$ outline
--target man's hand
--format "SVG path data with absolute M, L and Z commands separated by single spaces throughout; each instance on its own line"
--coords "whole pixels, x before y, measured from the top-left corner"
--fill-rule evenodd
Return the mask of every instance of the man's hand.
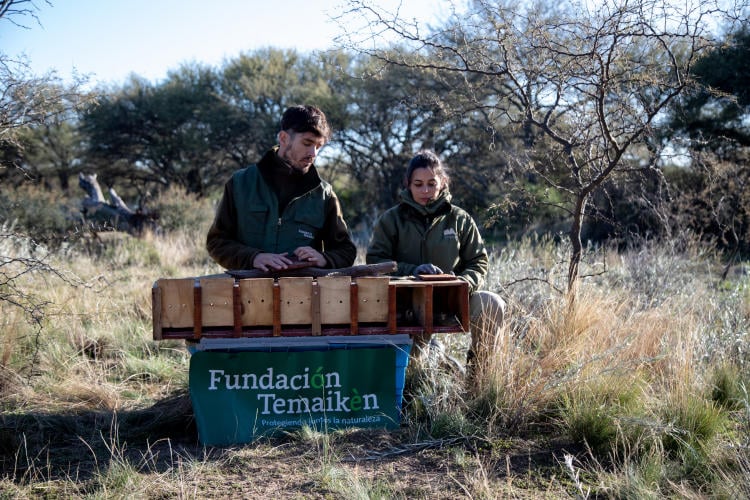
M 415 269 L 413 273 L 415 277 L 421 274 L 441 274 L 444 272 L 440 268 L 430 263 L 426 263 L 419 265 Z
M 295 255 L 299 261 L 313 262 L 317 268 L 318 267 L 322 268 L 326 266 L 326 260 L 324 256 L 314 248 L 307 246 L 297 248 L 294 252 L 294 256 Z
M 264 271 L 285 269 L 293 262 L 287 256 L 287 254 L 260 253 L 255 256 L 253 263 L 253 267 Z

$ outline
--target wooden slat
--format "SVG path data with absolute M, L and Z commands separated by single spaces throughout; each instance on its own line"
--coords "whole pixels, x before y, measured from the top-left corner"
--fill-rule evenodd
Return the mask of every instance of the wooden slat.
M 389 333 L 393 334 L 397 334 L 397 303 L 396 305 L 397 290 L 395 286 L 389 286 L 388 293 L 388 327 Z
M 335 277 L 321 277 L 317 278 L 317 283 L 320 288 L 321 312 L 321 320 L 323 324 L 346 324 L 350 323 L 350 314 L 351 310 L 350 299 L 351 278 L 347 276 L 337 276 Z
M 194 290 L 194 278 L 186 278 L 184 279 L 161 279 L 157 281 L 157 286 L 160 290 L 161 300 L 161 328 L 193 328 Z
M 281 301 L 280 284 L 274 280 L 272 292 L 273 310 L 273 336 L 281 336 Z
M 154 283 L 152 287 L 152 316 L 153 336 L 153 340 L 162 340 L 162 296 L 161 289 L 158 285 L 158 283 Z
M 240 337 L 242 333 L 242 309 L 243 307 L 239 283 L 235 280 L 233 284 L 232 305 L 233 303 L 233 337 Z
M 314 336 L 320 336 L 322 331 L 321 324 L 321 291 L 318 282 L 313 280 L 311 290 L 311 303 L 310 307 L 311 311 L 311 334 Z
M 269 326 L 274 324 L 274 278 L 255 278 L 253 279 L 245 279 L 239 280 L 239 284 L 242 303 L 242 324 L 245 326 Z
M 432 335 L 433 331 L 434 319 L 433 286 L 429 285 L 424 288 L 424 309 L 423 324 L 425 328 L 425 332 Z
M 197 340 L 200 339 L 202 331 L 202 291 L 199 279 L 195 279 L 193 286 L 193 339 Z
M 356 279 L 358 291 L 358 321 L 363 323 L 368 322 L 387 322 L 389 318 L 389 289 L 390 279 L 387 277 L 362 277 Z
M 470 327 L 470 320 L 469 297 L 468 283 L 462 281 L 462 285 L 460 289 L 458 301 L 459 301 L 459 311 L 458 320 L 460 325 L 464 332 L 468 332 Z
M 352 279 L 350 287 L 350 335 L 359 335 L 359 300 L 358 285 L 356 281 Z
M 411 288 L 412 294 L 412 309 L 416 320 L 418 324 L 424 327 L 426 323 L 425 315 L 427 314 L 425 309 L 428 286 L 425 282 L 423 286 Z
M 280 288 L 280 317 L 282 325 L 287 325 L 312 324 L 311 306 L 312 284 L 313 278 L 309 277 L 280 277 L 278 281 Z
M 234 283 L 234 278 L 228 277 L 226 278 L 203 278 L 199 279 L 202 292 L 202 327 L 231 327 L 234 323 L 233 289 Z

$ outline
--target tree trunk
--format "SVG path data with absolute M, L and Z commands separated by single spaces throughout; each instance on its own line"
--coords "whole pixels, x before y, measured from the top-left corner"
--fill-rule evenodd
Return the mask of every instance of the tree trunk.
M 568 295 L 575 296 L 577 288 L 580 262 L 582 257 L 583 248 L 581 236 L 583 222 L 585 211 L 589 196 L 588 192 L 579 193 L 575 201 L 573 213 L 573 219 L 569 233 L 569 237 L 571 244 L 571 253 L 569 262 L 568 277 Z

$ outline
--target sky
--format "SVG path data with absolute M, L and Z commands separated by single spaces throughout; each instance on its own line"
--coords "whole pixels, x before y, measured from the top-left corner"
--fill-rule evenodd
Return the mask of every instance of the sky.
M 6 19 L 0 17 L 0 51 L 13 58 L 25 56 L 35 74 L 41 75 L 53 70 L 64 80 L 69 80 L 73 74 L 88 75 L 94 84 L 121 84 L 133 73 L 154 82 L 165 78 L 169 70 L 177 69 L 181 64 L 195 62 L 218 66 L 242 53 L 263 47 L 293 48 L 304 52 L 334 48 L 334 39 L 342 30 L 331 18 L 340 13 L 345 0 L 111 0 L 48 0 L 34 0 L 39 22 L 30 17 L 14 17 L 15 22 L 24 24 L 28 29 L 17 26 Z M 373 0 L 378 6 L 388 8 L 401 7 L 400 13 L 420 22 L 434 23 L 450 4 L 449 0 Z

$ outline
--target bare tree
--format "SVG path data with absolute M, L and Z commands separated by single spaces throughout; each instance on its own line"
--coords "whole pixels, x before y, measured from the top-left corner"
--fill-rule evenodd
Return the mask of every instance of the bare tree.
M 345 45 L 380 59 L 384 63 L 435 72 L 462 84 L 455 89 L 477 108 L 485 110 L 494 122 L 516 125 L 529 137 L 524 161 L 527 171 L 565 195 L 563 206 L 572 219 L 567 235 L 572 245 L 567 276 L 568 290 L 574 296 L 583 250 L 581 235 L 592 194 L 608 180 L 635 170 L 657 170 L 661 147 L 646 140 L 660 124 L 667 105 L 690 86 L 689 70 L 699 55 L 713 44 L 712 34 L 724 20 L 741 18 L 731 14 L 743 10 L 735 5 L 731 11 L 712 1 L 692 0 L 677 3 L 670 0 L 604 0 L 598 3 L 580 1 L 515 3 L 504 0 L 474 0 L 466 11 L 455 11 L 439 29 L 427 29 L 416 22 L 385 11 L 364 0 L 351 0 L 342 20 L 352 17 L 365 21 L 361 25 L 348 21 L 345 26 L 353 26 L 341 40 Z M 411 52 L 388 50 L 392 39 L 409 45 Z
M 35 126 L 43 126 L 58 116 L 64 116 L 85 98 L 79 89 L 85 82 L 81 79 L 71 85 L 63 86 L 53 73 L 40 77 L 32 74 L 26 61 L 13 58 L 0 50 L 0 152 L 13 151 L 14 155 L 2 155 L 17 160 L 23 157 L 23 145 L 19 138 L 21 132 Z M 0 214 L 0 306 L 19 307 L 35 330 L 33 345 L 39 346 L 42 323 L 48 302 L 39 296 L 36 291 L 23 288 L 23 278 L 34 274 L 61 279 L 74 286 L 81 285 L 80 280 L 52 266 L 48 261 L 49 254 L 29 237 L 16 231 L 11 221 L 5 221 L 5 214 Z M 0 23 L 9 22 L 22 28 L 26 27 L 15 20 L 19 18 L 36 19 L 37 5 L 29 0 L 0 0 Z M 22 169 L 22 164 L 0 164 L 0 173 L 7 169 Z M 4 365 L 8 358 L 8 351 L 4 351 L 0 357 L 0 365 Z M 35 354 L 33 352 L 28 366 L 35 366 Z M 10 189 L 5 182 L 0 189 Z
M 64 85 L 53 72 L 40 76 L 33 74 L 26 59 L 11 56 L 0 50 L 0 150 L 9 148 L 24 149 L 19 140 L 19 131 L 34 127 L 48 124 L 57 117 L 66 117 L 86 101 L 90 101 L 94 97 L 83 92 L 82 88 L 86 81 L 85 77 L 78 77 L 70 84 Z M 37 6 L 29 0 L 0 0 L 0 22 L 10 22 L 22 28 L 26 27 L 14 21 L 18 16 L 36 18 Z M 2 165 L 5 169 L 11 165 Z
M 0 0 L 0 17 L 19 26 L 26 27 L 23 25 L 18 23 L 17 20 L 20 17 L 25 18 L 29 18 L 29 17 L 38 21 L 37 14 L 38 7 L 33 0 Z M 46 3 L 51 5 L 48 1 Z

